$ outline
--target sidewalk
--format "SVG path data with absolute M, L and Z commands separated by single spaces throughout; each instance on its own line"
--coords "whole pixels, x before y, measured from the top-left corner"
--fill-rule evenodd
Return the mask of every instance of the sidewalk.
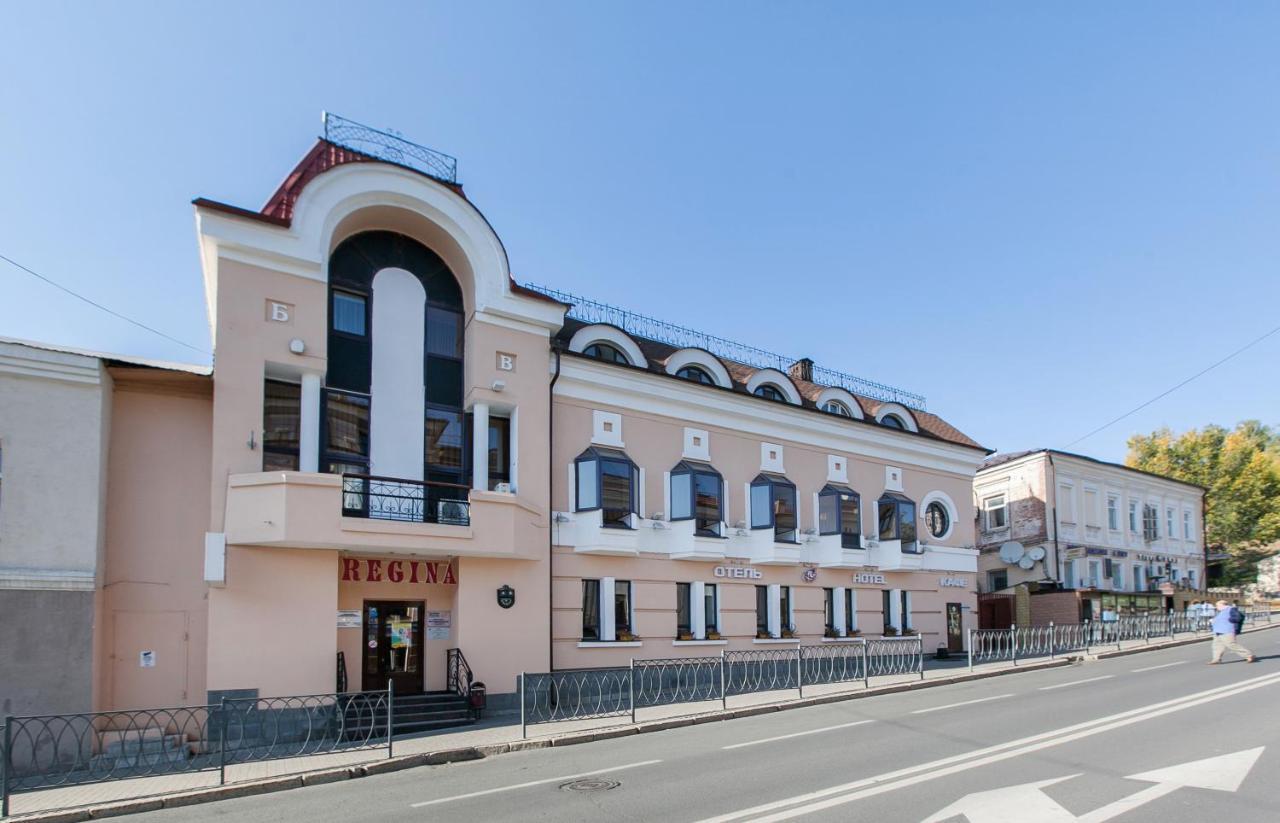
M 919 674 L 872 678 L 872 687 L 866 690 L 860 682 L 807 686 L 801 698 L 795 690 L 764 692 L 730 697 L 724 709 L 718 700 L 638 709 L 634 725 L 627 716 L 529 726 L 527 739 L 522 738 L 519 715 L 505 714 L 456 730 L 395 739 L 392 758 L 384 750 L 335 753 L 227 766 L 226 785 L 220 785 L 217 771 L 154 776 L 11 795 L 11 820 L 62 823 L 206 802 L 339 781 L 415 767 L 472 760 L 519 750 L 578 744 L 597 740 L 767 713 L 1010 674 L 1071 665 L 1083 659 L 1099 659 L 1208 641 L 1209 635 L 1122 642 L 1094 649 L 1090 654 L 1021 660 L 1015 665 L 1007 661 L 980 664 L 970 673 L 964 656 L 948 661 L 927 661 L 923 680 Z M 1280 622 L 1249 627 L 1248 634 L 1280 627 Z

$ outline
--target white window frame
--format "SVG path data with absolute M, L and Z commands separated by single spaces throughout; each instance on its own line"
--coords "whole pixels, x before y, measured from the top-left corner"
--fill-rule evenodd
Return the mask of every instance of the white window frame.
M 1193 540 L 1194 538 L 1192 522 L 1192 512 L 1189 510 L 1183 510 L 1183 538 L 1186 540 Z
M 997 494 L 989 495 L 983 498 L 984 527 L 988 531 L 995 531 L 1009 527 L 1007 496 L 1004 492 Z M 998 526 L 992 525 L 992 514 L 998 511 L 1002 513 L 1003 523 Z M 1000 499 L 1000 506 L 995 506 L 991 505 L 992 501 Z
M 1120 531 L 1120 525 L 1119 496 L 1115 494 L 1107 494 L 1107 521 L 1108 529 L 1112 531 Z
M 1167 537 L 1171 539 L 1178 539 L 1175 530 L 1175 508 L 1167 505 L 1166 510 L 1166 527 Z
M 1139 502 L 1135 500 L 1129 499 L 1128 504 L 1129 532 L 1133 534 L 1140 534 L 1139 524 L 1140 520 L 1139 513 Z
M 1078 518 L 1078 513 L 1076 509 L 1075 488 L 1073 484 L 1060 482 L 1058 486 L 1057 505 L 1059 523 L 1066 525 L 1076 525 Z

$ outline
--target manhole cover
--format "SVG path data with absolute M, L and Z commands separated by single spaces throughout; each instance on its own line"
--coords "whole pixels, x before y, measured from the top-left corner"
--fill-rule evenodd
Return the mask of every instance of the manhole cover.
M 616 788 L 621 785 L 619 781 L 600 778 L 586 778 L 572 781 L 561 785 L 560 789 L 565 791 L 580 792 L 606 791 Z

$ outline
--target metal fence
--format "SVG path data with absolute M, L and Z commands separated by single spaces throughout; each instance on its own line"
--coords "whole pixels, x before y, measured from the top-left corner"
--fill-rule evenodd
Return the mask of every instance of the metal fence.
M 219 783 L 225 783 L 227 766 L 259 761 L 383 748 L 391 755 L 392 690 L 383 691 L 267 698 L 225 699 L 214 705 L 57 715 L 7 716 L 0 734 L 0 814 L 8 815 L 12 794 L 125 779 L 190 772 L 219 771 Z
M 730 696 L 781 690 L 796 690 L 803 696 L 805 686 L 861 681 L 868 687 L 870 676 L 913 675 L 924 676 L 923 641 L 919 637 L 858 639 L 824 645 L 723 651 L 719 656 L 632 660 L 628 667 L 566 670 L 549 673 L 524 673 L 521 678 L 521 720 L 523 737 L 531 725 L 567 721 L 629 716 L 634 722 L 637 708 L 715 701 L 725 707 Z
M 1067 652 L 1088 651 L 1095 647 L 1112 646 L 1119 648 L 1124 641 L 1149 641 L 1155 638 L 1170 638 L 1178 634 L 1197 634 L 1211 631 L 1211 617 L 1185 612 L 1170 612 L 1119 616 L 1115 620 L 1090 621 L 1074 624 L 1021 627 L 1014 626 L 1008 629 L 974 629 L 969 631 L 968 654 L 970 671 L 978 663 L 1005 661 L 1013 662 L 1038 657 L 1053 657 Z M 1245 624 L 1270 623 L 1273 619 L 1270 610 L 1244 610 Z

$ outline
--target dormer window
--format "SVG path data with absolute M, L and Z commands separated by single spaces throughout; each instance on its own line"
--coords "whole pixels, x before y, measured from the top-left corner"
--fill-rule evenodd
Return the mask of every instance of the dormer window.
M 765 383 L 757 387 L 753 393 L 756 396 L 775 401 L 783 402 L 787 402 L 787 398 L 784 392 L 780 389 L 772 384 Z
M 880 541 L 900 540 L 902 552 L 915 553 L 919 551 L 917 540 L 916 519 L 916 506 L 913 501 L 901 494 L 894 492 L 885 492 L 878 502 L 879 536 Z
M 710 464 L 686 459 L 675 466 L 671 473 L 670 483 L 671 507 L 671 521 L 695 520 L 695 534 L 701 536 L 720 537 L 723 518 L 723 478 Z
M 633 517 L 638 510 L 639 470 L 625 453 L 619 450 L 600 447 L 590 447 L 575 460 L 576 476 L 576 511 L 602 510 L 602 525 L 611 528 L 632 528 Z
M 860 530 L 861 520 L 859 495 L 851 489 L 843 486 L 828 484 L 819 494 L 819 534 L 824 535 L 841 535 L 841 548 L 852 549 L 860 548 Z
M 602 361 L 626 365 L 631 365 L 630 361 L 619 349 L 608 343 L 602 342 L 595 342 L 585 347 L 582 352 L 584 356 Z
M 830 400 L 823 406 L 823 410 L 828 413 L 844 417 L 853 417 L 852 413 L 846 405 L 838 401 Z
M 751 529 L 773 529 L 775 542 L 792 543 L 797 542 L 798 528 L 796 487 L 784 476 L 766 472 L 759 475 L 752 483 L 750 489 L 751 511 Z
M 880 420 L 881 424 L 899 430 L 906 430 L 907 427 L 901 418 L 894 414 L 886 414 Z
M 693 382 L 711 385 L 715 385 L 715 382 L 707 372 L 701 368 L 696 366 L 685 366 L 677 371 L 675 374 L 679 378 Z

